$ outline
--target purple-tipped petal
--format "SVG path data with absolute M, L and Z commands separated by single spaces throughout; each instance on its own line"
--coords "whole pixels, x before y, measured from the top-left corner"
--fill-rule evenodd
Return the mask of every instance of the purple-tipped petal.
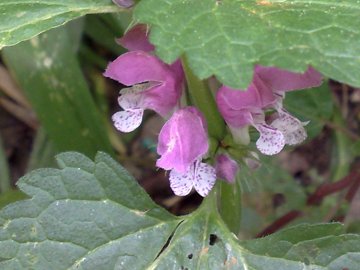
M 260 152 L 266 155 L 273 155 L 278 153 L 282 150 L 285 145 L 285 140 L 284 136 L 282 132 L 265 124 L 260 124 L 255 126 L 255 128 L 259 131 L 260 135 L 259 139 L 257 140 L 256 145 Z
M 194 166 L 192 166 L 184 173 L 179 173 L 174 170 L 171 170 L 169 176 L 170 186 L 176 196 L 185 196 L 189 194 L 192 189 L 193 185 L 194 170 Z
M 128 31 L 126 32 L 124 36 L 116 40 L 119 44 L 130 51 L 139 51 L 150 52 L 154 50 L 154 46 L 149 42 L 148 37 L 149 30 L 147 25 L 145 24 L 137 24 Z
M 214 168 L 210 165 L 205 163 L 197 162 L 195 166 L 194 184 L 193 182 L 193 184 L 196 191 L 203 197 L 207 196 L 213 187 L 216 181 L 216 175 L 215 168 Z
M 232 159 L 227 155 L 223 154 L 217 156 L 215 168 L 216 168 L 216 173 L 217 177 L 225 180 L 230 183 L 234 183 L 236 175 L 239 169 L 237 162 Z
M 142 121 L 143 114 L 144 110 L 140 109 L 135 109 L 137 110 L 131 110 L 120 111 L 116 113 L 112 116 L 112 120 L 114 121 L 114 125 L 119 131 L 124 132 L 130 132 L 134 130 L 138 127 L 139 127 Z
M 122 55 L 109 64 L 103 76 L 105 76 L 118 81 L 123 84 L 128 86 L 141 83 L 148 82 L 163 82 L 171 78 L 168 78 L 174 75 L 173 73 L 167 65 L 162 62 L 157 58 L 145 52 L 139 51 L 135 51 L 133 52 L 129 52 Z
M 195 107 L 186 107 L 175 112 L 169 120 L 165 124 L 161 130 L 159 136 L 159 140 L 157 150 L 158 154 L 162 156 L 157 160 L 157 166 L 169 171 L 173 169 L 181 173 L 185 173 L 194 161 L 202 157 L 207 151 L 209 146 L 206 129 L 203 122 L 203 118 L 200 112 Z
M 265 84 L 276 92 L 283 92 L 295 90 L 315 87 L 321 85 L 322 81 L 322 75 L 310 66 L 305 73 L 296 73 L 292 72 L 282 69 L 274 67 L 257 66 L 255 71 L 264 83 Z
M 304 124 L 299 120 L 287 112 L 283 110 L 279 113 L 278 119 L 277 117 L 271 124 L 271 127 L 275 128 L 283 133 L 285 138 L 285 143 L 289 145 L 295 145 L 301 143 L 306 139 L 307 135 L 306 131 L 304 128 Z

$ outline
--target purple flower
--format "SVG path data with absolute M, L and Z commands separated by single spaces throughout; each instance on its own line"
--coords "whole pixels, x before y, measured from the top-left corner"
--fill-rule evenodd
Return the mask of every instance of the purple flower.
M 126 32 L 124 36 L 116 40 L 119 44 L 130 51 L 142 51 L 150 53 L 154 51 L 155 47 L 150 43 L 148 39 L 149 33 L 149 27 L 145 24 L 138 24 L 133 26 L 130 30 Z M 183 84 L 184 78 L 184 74 L 181 62 L 180 60 L 177 60 L 168 67 L 173 70 L 177 77 L 178 84 Z
M 153 45 L 149 42 L 148 38 L 149 30 L 147 25 L 145 24 L 137 24 L 128 31 L 127 31 L 123 37 L 119 38 L 115 41 L 125 48 L 130 51 L 138 51 L 138 50 L 146 52 L 150 52 L 154 50 L 155 49 Z
M 170 170 L 170 186 L 176 195 L 183 196 L 187 195 L 193 187 L 202 196 L 206 196 L 215 183 L 216 179 L 215 169 L 210 165 L 201 162 L 209 147 L 206 123 L 202 114 L 194 107 L 185 107 L 176 111 L 163 127 L 160 132 L 157 150 L 158 154 L 161 155 L 156 164 L 157 166 L 166 170 Z
M 215 165 L 217 177 L 225 180 L 230 183 L 234 183 L 236 175 L 239 169 L 237 162 L 232 159 L 227 155 L 223 154 L 221 154 L 217 156 L 216 161 L 216 165 Z
M 119 104 L 124 110 L 114 114 L 112 118 L 117 129 L 123 132 L 129 132 L 134 130 L 141 124 L 144 110 L 149 109 L 153 110 L 162 116 L 165 116 L 176 106 L 181 93 L 182 83 L 179 79 L 182 76 L 178 74 L 169 66 L 162 62 L 157 58 L 145 52 L 139 51 L 135 51 L 126 53 L 120 56 L 108 65 L 104 75 L 125 85 L 131 87 L 122 89 L 120 92 L 121 95 L 118 100 Z
M 287 91 L 313 87 L 320 85 L 322 81 L 322 75 L 310 67 L 304 74 L 295 73 L 277 68 L 257 66 L 254 73 L 254 77 L 252 82 L 246 91 L 232 89 L 226 86 L 222 86 L 219 90 L 216 97 L 219 110 L 231 129 L 236 134 L 238 130 L 250 125 L 254 126 L 259 132 L 260 136 L 256 143 L 257 148 L 264 154 L 269 155 L 278 154 L 287 143 L 291 145 L 301 143 L 307 136 L 303 123 L 282 108 L 282 101 Z M 265 122 L 264 110 L 274 108 L 277 112 L 276 118 L 269 124 Z

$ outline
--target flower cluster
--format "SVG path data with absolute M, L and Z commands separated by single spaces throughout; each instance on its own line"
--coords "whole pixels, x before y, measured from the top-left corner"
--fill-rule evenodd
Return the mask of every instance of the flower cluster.
M 256 145 L 260 152 L 267 155 L 273 155 L 279 153 L 286 144 L 293 145 L 303 142 L 307 136 L 304 127 L 305 124 L 287 112 L 283 107 L 282 102 L 285 96 L 285 92 L 295 90 L 319 86 L 322 81 L 322 75 L 310 67 L 305 73 L 301 74 L 291 72 L 273 67 L 267 67 L 257 66 L 255 69 L 253 80 L 248 88 L 244 91 L 232 89 L 226 86 L 222 86 L 217 93 L 216 98 L 219 110 L 230 128 L 235 138 L 240 130 L 251 125 L 259 131 L 260 136 L 256 143 Z M 277 113 L 273 115 L 272 121 L 268 122 L 265 117 L 265 111 L 269 109 L 274 109 Z
M 156 163 L 157 167 L 170 171 L 169 175 L 170 187 L 176 195 L 183 196 L 189 194 L 193 188 L 203 197 L 207 195 L 214 185 L 217 178 L 225 180 L 230 183 L 234 182 L 239 169 L 238 159 L 234 160 L 225 148 L 217 152 L 214 167 L 203 160 L 208 156 L 209 144 L 207 126 L 204 116 L 196 107 L 181 104 L 180 100 L 185 84 L 183 68 L 179 60 L 170 65 L 164 63 L 151 53 L 154 49 L 147 39 L 148 30 L 146 25 L 136 25 L 121 38 L 116 41 L 129 50 L 109 64 L 104 75 L 119 82 L 128 87 L 121 90 L 118 102 L 122 110 L 116 113 L 112 117 L 115 127 L 121 132 L 130 132 L 139 127 L 142 121 L 144 110 L 153 110 L 167 120 L 161 130 L 158 139 L 157 151 L 160 156 Z M 238 90 L 225 86 L 220 87 L 216 95 L 216 102 L 219 110 L 230 130 L 234 141 L 243 145 L 249 143 L 248 127 L 252 126 L 261 134 L 255 143 L 261 154 L 272 155 L 280 152 L 285 144 L 292 145 L 300 143 L 306 138 L 305 124 L 287 112 L 283 107 L 282 102 L 285 96 L 285 92 L 317 86 L 321 84 L 322 78 L 320 74 L 311 67 L 303 74 L 295 73 L 272 67 L 255 66 L 252 84 L 245 90 Z M 242 159 L 252 168 L 256 168 L 258 164 L 255 153 L 250 152 Z

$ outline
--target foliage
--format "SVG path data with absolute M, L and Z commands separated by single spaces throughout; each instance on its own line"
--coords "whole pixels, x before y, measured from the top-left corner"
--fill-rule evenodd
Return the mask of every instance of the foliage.
M 356 235 L 344 235 L 342 226 L 338 224 L 306 225 L 295 227 L 265 238 L 244 242 L 240 242 L 231 234 L 214 210 L 215 205 L 212 197 L 208 197 L 203 205 L 196 211 L 190 215 L 177 218 L 155 205 L 147 195 L 127 172 L 106 154 L 98 153 L 94 162 L 82 155 L 72 152 L 57 155 L 57 163 L 61 169 L 39 169 L 23 177 L 18 183 L 20 189 L 29 195 L 30 199 L 13 203 L 4 208 L 0 213 L 0 265 L 2 269 L 152 269 L 260 269 L 303 269 L 305 264 L 312 269 L 338 269 L 339 266 L 354 270 L 360 259 L 360 237 Z
M 295 181 L 293 175 L 285 171 L 274 156 L 257 158 L 254 144 L 237 144 L 218 109 L 216 92 L 222 84 L 245 90 L 252 81 L 255 65 L 278 67 L 301 73 L 311 66 L 329 78 L 359 87 L 360 59 L 360 3 L 356 0 L 196 0 L 141 0 L 131 9 L 116 6 L 111 0 L 50 1 L 46 0 L 11 0 L 0 3 L 0 39 L 1 59 L 29 101 L 29 110 L 35 112 L 40 123 L 28 168 L 55 167 L 30 171 L 16 183 L 20 190 L 12 189 L 6 150 L 0 149 L 1 168 L 0 191 L 0 269 L 105 269 L 277 269 L 337 269 L 357 270 L 360 263 L 360 238 L 358 234 L 346 234 L 346 227 L 339 223 L 318 223 L 344 213 L 348 203 L 355 209 L 354 193 L 359 187 L 357 170 L 350 172 L 350 164 L 360 151 L 358 135 L 347 129 L 343 113 L 338 109 L 327 83 L 314 89 L 285 93 L 277 93 L 284 102 L 284 108 L 304 122 L 310 121 L 306 127 L 310 139 L 316 139 L 326 125 L 336 130 L 330 140 L 331 180 L 322 187 L 323 179 L 312 171 L 306 172 L 315 180 L 309 186 Z M 233 185 L 220 180 L 192 214 L 177 217 L 156 204 L 129 173 L 113 159 L 116 153 L 126 162 L 128 151 L 126 143 L 139 136 L 140 132 L 119 136 L 109 126 L 108 85 L 103 75 L 108 62 L 125 53 L 125 49 L 114 41 L 136 23 L 147 23 L 150 42 L 155 45 L 155 51 L 143 53 L 147 58 L 151 58 L 166 72 L 158 79 L 158 67 L 148 65 L 149 83 L 140 86 L 147 88 L 148 100 L 158 99 L 158 111 L 170 101 L 168 92 L 154 90 L 174 84 L 176 94 L 162 115 L 168 115 L 183 90 L 182 80 L 186 80 L 186 93 L 182 96 L 192 114 L 185 119 L 168 121 L 167 128 L 160 137 L 161 155 L 173 154 L 163 167 L 174 171 L 169 173 L 172 187 L 182 196 L 194 187 L 203 196 L 207 195 L 215 180 L 215 155 L 230 154 L 239 164 L 239 172 Z M 298 224 L 262 238 L 243 240 L 237 237 L 251 238 L 262 230 L 272 232 L 295 220 L 291 213 L 312 224 Z M 145 82 L 136 74 L 126 74 L 124 81 L 118 79 L 118 64 L 113 64 L 113 78 L 127 86 Z M 122 93 L 124 109 L 132 113 L 141 103 L 131 103 L 133 92 L 127 89 Z M 278 103 L 256 105 L 268 118 L 276 117 Z M 274 207 L 274 194 L 282 194 L 286 204 Z M 247 164 L 249 160 L 263 163 L 257 172 Z M 184 176 L 171 167 L 172 163 L 183 165 Z M 181 158 L 187 147 L 193 152 L 187 160 Z M 4 96 L 14 99 L 14 95 L 5 92 L 0 97 L 0 106 Z M 58 154 L 55 165 L 51 156 L 62 151 L 77 151 Z M 264 217 L 260 217 L 258 206 L 266 207 Z M 288 123 L 302 125 L 296 118 L 287 119 Z M 199 178 L 207 182 L 207 186 L 196 185 Z M 187 187 L 182 187 L 184 177 L 191 180 Z M 324 198 L 343 189 L 338 197 Z M 140 66 L 145 70 L 147 62 L 143 61 Z M 166 66 L 160 60 L 170 64 L 177 60 L 172 66 Z M 178 109 L 177 116 L 186 109 Z M 118 60 L 129 57 L 130 52 Z M 358 233 L 357 227 L 349 228 Z

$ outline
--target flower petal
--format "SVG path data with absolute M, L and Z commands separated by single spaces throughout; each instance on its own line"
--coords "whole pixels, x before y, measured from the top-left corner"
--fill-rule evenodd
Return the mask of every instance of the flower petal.
M 222 99 L 222 103 L 226 103 L 229 107 L 236 110 L 256 108 L 262 108 L 269 105 L 275 101 L 275 97 L 273 95 L 272 89 L 267 86 L 255 73 L 253 80 L 249 86 L 246 91 L 232 88 L 226 86 L 222 86 L 219 90 L 217 94 L 217 99 Z
M 215 169 L 216 167 L 216 173 L 217 177 L 225 180 L 230 183 L 234 183 L 236 175 L 239 169 L 237 162 L 232 159 L 227 155 L 223 154 L 217 155 Z
M 138 51 L 138 50 L 146 52 L 150 52 L 154 50 L 154 46 L 149 42 L 148 37 L 149 27 L 145 24 L 137 24 L 128 31 L 126 32 L 124 36 L 116 40 L 119 44 L 130 51 Z M 126 0 L 130 3 L 134 0 Z
M 143 89 L 143 85 L 145 85 L 146 84 L 141 84 L 139 85 L 135 85 L 132 87 L 127 88 L 123 88 L 120 92 L 121 95 L 119 96 L 118 100 L 119 106 L 125 110 L 142 109 L 143 109 L 141 105 L 142 97 L 141 93 L 140 93 Z
M 256 143 L 256 145 L 260 152 L 267 155 L 273 155 L 279 153 L 283 148 L 285 144 L 285 140 L 284 136 L 282 132 L 265 124 L 260 124 L 255 126 L 256 129 L 260 132 L 260 136 Z
M 120 111 L 116 113 L 112 116 L 112 120 L 114 121 L 114 125 L 119 131 L 124 132 L 130 132 L 134 130 L 138 127 L 139 127 L 142 121 L 143 114 L 144 110 L 140 109 L 135 109 L 137 110 L 130 110 Z
M 272 104 L 277 100 L 272 91 L 272 90 L 261 81 L 255 73 L 252 83 L 246 91 L 237 90 L 230 88 L 226 86 L 222 86 L 217 93 L 216 98 L 217 105 L 220 112 L 228 124 L 234 127 L 242 127 L 252 123 L 252 113 L 261 111 L 263 108 L 268 106 Z
M 185 196 L 191 192 L 193 186 L 194 172 L 194 166 L 191 166 L 189 170 L 187 172 L 183 173 L 179 173 L 174 170 L 171 170 L 169 176 L 170 186 L 176 196 Z
M 274 120 L 271 124 L 271 127 L 275 128 L 281 131 L 284 135 L 285 139 L 285 143 L 289 145 L 294 145 L 298 144 L 302 142 L 306 139 L 307 135 L 304 125 L 300 120 L 291 115 L 287 112 L 284 110 L 281 111 L 283 112 L 279 112 L 279 117 Z
M 175 112 L 169 120 L 164 125 L 160 132 L 158 141 L 157 152 L 161 156 L 157 161 L 156 165 L 166 170 L 170 170 L 174 169 L 179 172 L 185 173 L 188 169 L 195 161 L 203 156 L 208 150 L 209 144 L 205 125 L 202 114 L 194 107 L 186 107 Z
M 203 197 L 207 196 L 213 187 L 216 181 L 216 175 L 215 168 L 208 164 L 199 162 L 196 162 L 195 169 L 195 176 L 193 184 L 196 191 Z
M 110 63 L 109 64 L 103 76 L 105 76 L 118 81 L 123 84 L 128 86 L 145 82 L 162 82 L 167 80 L 175 76 L 173 71 L 164 63 L 156 57 L 145 52 L 141 51 L 134 51 L 123 54 Z
M 315 87 L 321 85 L 322 81 L 322 75 L 317 71 L 310 66 L 305 73 L 297 73 L 274 67 L 256 66 L 255 71 L 264 83 L 270 87 L 274 91 L 282 92 L 300 89 Z

